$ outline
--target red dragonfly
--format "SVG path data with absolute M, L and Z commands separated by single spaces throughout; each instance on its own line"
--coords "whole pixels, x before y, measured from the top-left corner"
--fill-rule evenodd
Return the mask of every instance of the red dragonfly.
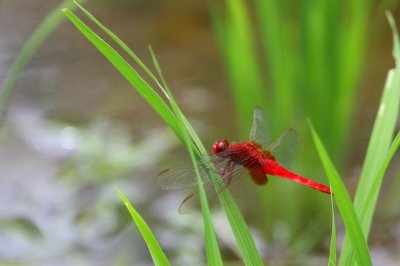
M 225 139 L 219 140 L 214 143 L 212 147 L 213 153 L 209 158 L 198 161 L 202 171 L 202 181 L 204 184 L 212 182 L 207 176 L 207 172 L 212 171 L 216 171 L 223 181 L 225 187 L 229 187 L 234 181 L 243 175 L 247 171 L 250 175 L 253 182 L 258 185 L 263 185 L 267 183 L 268 179 L 267 175 L 279 176 L 312 188 L 328 194 L 332 193 L 329 187 L 317 182 L 304 177 L 289 170 L 284 166 L 285 162 L 293 155 L 297 141 L 297 137 L 296 133 L 293 129 L 289 129 L 271 145 L 266 145 L 264 140 L 268 138 L 268 132 L 265 120 L 261 111 L 257 107 L 254 112 L 254 120 L 252 129 L 250 135 L 250 141 L 231 144 Z M 160 173 L 157 182 L 163 189 L 175 189 L 189 187 L 196 189 L 197 182 L 194 169 L 191 164 L 185 164 L 172 168 L 168 169 Z M 195 192 L 186 197 L 179 208 L 182 213 L 182 207 L 196 195 Z M 212 169 L 206 161 L 210 161 L 215 165 Z

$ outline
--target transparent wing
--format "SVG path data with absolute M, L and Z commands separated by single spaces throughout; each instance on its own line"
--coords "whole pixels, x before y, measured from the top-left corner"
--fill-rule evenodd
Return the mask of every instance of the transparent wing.
M 253 121 L 252 127 L 250 133 L 250 141 L 253 141 L 259 144 L 264 147 L 268 144 L 269 144 L 270 138 L 268 126 L 268 124 L 262 111 L 260 108 L 256 107 L 254 110 Z
M 195 186 L 197 181 L 194 168 L 192 163 L 188 163 L 186 164 L 182 164 L 165 170 L 160 173 L 157 178 L 156 183 L 161 189 L 179 189 L 191 187 Z
M 247 177 L 247 169 L 241 165 L 244 164 L 248 166 L 255 165 L 259 165 L 257 159 L 249 156 L 244 147 L 243 150 L 239 149 L 232 151 L 228 150 L 218 154 L 210 156 L 209 160 L 211 160 L 212 164 L 206 163 L 207 159 L 198 161 L 200 168 L 201 181 L 203 184 L 209 201 L 211 205 L 215 202 L 218 202 L 218 196 L 221 191 L 227 188 L 231 189 L 242 190 L 247 186 L 252 183 Z M 199 197 L 197 189 L 197 182 L 195 176 L 195 171 L 192 163 L 185 163 L 166 170 L 160 173 L 157 179 L 157 184 L 164 189 L 173 189 L 190 188 L 192 192 L 184 199 L 179 208 L 179 213 L 189 213 L 199 208 Z M 213 176 L 220 179 L 215 182 L 221 182 L 219 187 L 217 190 L 215 187 L 209 176 L 210 173 L 215 175 Z M 237 163 L 230 160 L 230 156 L 235 156 Z M 238 154 L 233 154 L 234 152 Z
M 246 168 L 239 165 L 235 165 L 235 169 L 232 171 L 232 175 L 228 182 L 224 183 L 218 191 L 212 183 L 208 183 L 204 184 L 204 188 L 207 198 L 208 203 L 211 208 L 217 205 L 217 206 L 221 204 L 219 201 L 219 194 L 227 189 L 232 195 L 232 201 L 226 201 L 223 205 L 229 205 L 235 202 L 239 199 L 254 199 L 255 194 L 260 193 L 260 189 L 263 187 L 256 184 L 250 180 L 250 175 Z M 197 189 L 193 189 L 193 191 L 187 196 L 185 198 L 180 205 L 178 210 L 180 214 L 187 214 L 195 212 L 200 210 L 200 197 Z M 227 181 L 226 176 L 223 180 Z
M 160 173 L 157 178 L 156 183 L 161 189 L 172 189 L 195 188 L 197 187 L 196 173 L 192 161 L 187 161 L 176 166 L 165 170 Z M 229 156 L 234 154 L 232 151 L 228 150 L 216 155 L 210 155 L 206 158 L 198 161 L 201 180 L 202 184 L 211 183 L 210 174 L 211 172 L 220 176 L 222 180 L 228 180 L 240 174 L 237 173 L 241 167 L 233 167 L 232 163 L 228 168 L 227 165 L 229 162 Z M 238 149 L 233 152 L 240 154 L 240 161 L 243 163 L 253 160 L 242 150 Z
M 179 189 L 195 187 L 197 186 L 197 182 L 195 169 L 191 161 L 187 161 L 180 164 L 171 168 L 165 170 L 160 173 L 157 178 L 156 183 L 160 188 L 165 189 Z M 226 164 L 226 159 L 220 157 L 215 155 L 210 155 L 208 160 L 209 160 L 216 166 L 212 167 L 207 163 L 206 159 L 198 161 L 199 168 L 200 172 L 201 181 L 203 184 L 211 181 L 208 176 L 206 172 L 216 172 L 217 166 Z
M 197 188 L 194 188 L 192 192 L 187 196 L 184 199 L 181 203 L 179 207 L 178 212 L 181 214 L 187 214 L 192 213 L 197 211 L 201 209 L 200 202 L 200 197 Z M 212 183 L 207 183 L 202 185 L 206 194 L 208 203 L 211 206 L 215 206 L 218 201 L 218 197 L 219 193 L 223 191 L 225 188 L 226 190 L 228 186 L 227 186 L 223 184 L 219 190 L 218 191 Z
M 269 151 L 275 158 L 278 163 L 286 167 L 288 167 L 297 151 L 299 140 L 298 142 L 298 137 L 296 131 L 293 129 L 288 129 L 273 143 L 265 148 L 265 150 Z

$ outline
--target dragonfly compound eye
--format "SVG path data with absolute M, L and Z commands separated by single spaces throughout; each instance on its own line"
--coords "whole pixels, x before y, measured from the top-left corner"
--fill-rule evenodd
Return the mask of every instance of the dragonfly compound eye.
M 225 150 L 229 147 L 229 144 L 227 140 L 225 139 L 221 140 L 215 142 L 212 147 L 213 149 L 214 154 L 217 154 Z

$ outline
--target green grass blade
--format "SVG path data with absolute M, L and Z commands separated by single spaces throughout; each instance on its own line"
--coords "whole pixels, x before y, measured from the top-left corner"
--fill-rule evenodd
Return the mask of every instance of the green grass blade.
M 150 78 L 158 84 L 160 84 L 158 80 L 154 75 L 147 67 L 143 62 L 126 44 L 117 36 L 98 20 L 87 10 L 82 6 L 77 3 L 75 3 L 82 12 L 93 22 L 97 25 L 113 40 L 139 65 Z
M 208 265 L 223 265 L 221 256 L 218 245 L 214 227 L 212 221 L 211 215 L 207 200 L 205 191 L 202 182 L 197 182 L 198 186 L 198 192 L 200 197 L 200 201 L 205 233 L 205 245 L 208 262 Z M 168 94 L 166 95 L 170 102 L 172 109 L 178 120 L 183 136 L 184 145 L 186 146 L 194 166 L 197 180 L 201 180 L 200 169 L 196 159 L 195 150 L 196 148 L 191 141 L 188 133 L 191 126 L 183 114 L 175 100 L 164 77 L 161 69 L 157 59 L 153 51 L 150 46 L 150 51 L 153 61 L 153 63 L 159 75 L 161 81 L 163 85 L 163 91 Z
M 388 152 L 382 164 L 372 187 L 371 191 L 368 196 L 362 210 L 361 211 L 361 220 L 370 215 L 372 215 L 367 212 L 369 211 L 373 213 L 376 207 L 377 199 L 383 178 L 392 159 L 398 149 L 400 145 L 400 132 L 398 132 L 390 147 Z
M 140 233 L 145 241 L 148 248 L 151 256 L 155 265 L 165 266 L 166 265 L 171 265 L 169 261 L 160 246 L 157 240 L 151 230 L 148 226 L 144 220 L 140 215 L 134 208 L 124 194 L 117 188 L 117 192 L 120 198 L 123 202 L 128 210 Z
M 354 251 L 356 261 L 359 265 L 363 265 L 367 266 L 372 265 L 371 257 L 369 251 L 368 246 L 355 211 L 352 204 L 350 197 L 337 171 L 333 165 L 326 151 L 324 146 L 313 126 L 309 120 L 309 124 L 314 142 L 328 178 L 334 193 L 334 197 L 343 221 L 350 242 Z
M 336 238 L 336 226 L 335 221 L 334 206 L 333 201 L 334 203 L 333 196 L 332 194 L 331 197 L 331 203 L 332 221 L 332 230 L 331 235 L 330 250 L 329 257 L 328 266 L 336 266 L 336 247 L 337 243 Z
M 378 172 L 370 193 L 368 193 L 365 204 L 360 208 L 362 208 L 359 212 L 360 220 L 364 221 L 371 223 L 372 217 L 377 204 L 377 200 L 384 175 L 394 155 L 398 149 L 400 145 L 400 132 L 398 132 L 388 151 L 380 168 Z M 340 262 L 345 265 L 350 265 L 354 264 L 353 261 L 352 250 L 350 247 L 348 242 L 344 242 L 343 248 L 346 248 L 342 255 L 344 260 Z M 369 219 L 369 221 L 366 220 Z
M 400 165 L 398 165 L 393 168 L 395 168 L 394 173 L 394 177 L 390 184 L 388 191 L 385 194 L 384 199 L 380 205 L 384 206 L 382 210 L 384 214 L 384 219 L 387 219 L 394 216 L 398 213 L 398 202 L 400 202 L 400 196 L 399 192 L 400 182 Z M 390 149 L 389 150 L 389 155 L 390 153 L 393 145 L 397 145 L 397 143 L 399 136 L 400 132 L 398 132 L 394 140 Z
M 198 159 L 202 158 L 204 155 L 208 154 L 196 132 L 195 132 L 193 128 L 181 111 L 174 98 L 165 79 L 164 79 L 161 68 L 151 47 L 149 47 L 150 52 L 152 57 L 153 63 L 156 69 L 156 70 L 159 74 L 161 81 L 162 82 L 158 82 L 159 85 L 162 91 L 170 102 L 170 104 L 175 106 L 177 112 L 179 112 L 181 120 L 184 124 L 187 131 L 190 137 L 193 141 L 196 147 L 195 152 L 199 152 L 196 155 Z M 186 145 L 185 142 L 184 145 Z
M 73 2 L 70 0 L 66 0 L 56 7 L 42 22 L 36 29 L 30 37 L 26 42 L 21 50 L 18 54 L 9 70 L 6 75 L 0 89 L 0 127 L 3 123 L 5 118 L 7 108 L 12 96 L 14 86 L 21 72 L 32 57 L 36 51 L 43 43 L 47 38 L 60 24 L 64 20 L 64 16 L 60 14 L 59 10 L 66 7 L 70 8 L 74 8 Z M 80 0 L 81 3 L 87 0 Z
M 62 11 L 71 21 L 89 40 L 121 73 L 130 83 L 136 87 L 139 92 L 160 115 L 164 121 L 168 124 L 181 140 L 185 143 L 178 120 L 174 114 L 158 95 L 138 74 L 119 54 L 106 43 L 69 10 L 66 9 Z M 233 199 L 227 190 L 224 190 L 219 196 L 231 226 L 246 265 L 263 265 L 260 255 L 257 250 L 246 223 L 237 206 L 233 203 Z M 197 148 L 204 155 L 206 151 L 197 135 L 187 122 L 187 129 Z
M 226 214 L 231 227 L 233 232 L 240 251 L 245 265 L 251 266 L 264 265 L 262 261 L 261 257 L 257 250 L 253 239 L 245 221 L 237 205 L 231 203 L 233 200 L 230 193 L 226 191 L 220 194 L 219 198 Z
M 398 35 L 393 18 L 388 12 L 387 14 L 388 20 L 393 32 L 393 40 L 394 42 L 393 53 L 396 63 L 396 68 L 389 70 L 378 112 L 375 121 L 368 147 L 354 201 L 354 205 L 361 224 L 364 235 L 368 238 L 370 228 L 384 173 L 380 173 L 387 157 L 393 134 L 396 124 L 400 103 L 400 47 Z M 342 254 L 340 260 L 341 265 L 346 265 L 352 262 L 352 252 L 346 236 L 344 240 Z M 383 171 L 387 170 L 384 167 Z
M 381 167 L 391 143 L 394 130 L 396 126 L 397 117 L 399 112 L 400 94 L 400 48 L 399 41 L 393 18 L 388 14 L 388 18 L 393 31 L 394 41 L 394 47 L 393 52 L 396 62 L 396 69 L 389 71 L 379 108 L 368 147 L 367 154 L 363 166 L 360 179 L 355 198 L 354 204 L 356 209 L 360 209 L 366 202 L 366 197 L 373 188 L 378 172 Z M 370 224 L 365 229 L 368 236 Z M 371 219 L 368 218 L 369 223 Z
M 162 118 L 181 140 L 183 137 L 181 133 L 175 116 L 167 105 L 162 99 L 151 87 L 128 63 L 108 44 L 86 25 L 74 14 L 68 9 L 63 9 L 64 13 L 67 17 L 77 28 L 110 62 L 132 86 L 136 88 L 139 93 Z
M 226 214 L 237 242 L 244 261 L 246 265 L 263 265 L 260 255 L 257 250 L 255 246 L 254 241 L 249 231 L 245 221 L 238 207 L 235 203 L 229 191 L 225 189 L 219 194 L 219 198 Z M 203 145 L 192 128 L 190 124 L 182 114 L 181 118 L 185 123 L 188 130 L 191 136 L 194 140 L 196 145 L 199 149 L 201 154 L 205 154 L 205 149 Z M 159 66 L 157 61 L 155 61 L 155 67 L 160 72 L 161 79 L 168 94 L 170 94 L 170 92 L 163 77 L 162 78 L 161 70 Z M 217 191 L 221 191 L 223 185 L 215 181 Z M 209 177 L 214 180 L 217 179 L 219 180 L 219 177 L 213 177 Z M 199 186 L 199 192 L 204 189 L 202 186 Z M 173 100 L 172 95 L 168 95 L 168 98 Z M 202 202 L 202 208 L 207 205 Z M 153 55 L 153 61 L 155 58 Z M 203 196 L 200 194 L 201 198 Z

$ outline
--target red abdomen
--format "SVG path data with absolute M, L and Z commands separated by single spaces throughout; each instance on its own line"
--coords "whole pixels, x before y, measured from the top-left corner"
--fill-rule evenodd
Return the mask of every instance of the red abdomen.
M 264 172 L 264 173 L 281 177 L 291 180 L 310 187 L 320 191 L 324 193 L 331 194 L 330 188 L 324 185 L 312 180 L 306 178 L 292 172 L 286 169 L 277 163 L 273 160 L 269 159 L 265 159 L 262 168 Z

